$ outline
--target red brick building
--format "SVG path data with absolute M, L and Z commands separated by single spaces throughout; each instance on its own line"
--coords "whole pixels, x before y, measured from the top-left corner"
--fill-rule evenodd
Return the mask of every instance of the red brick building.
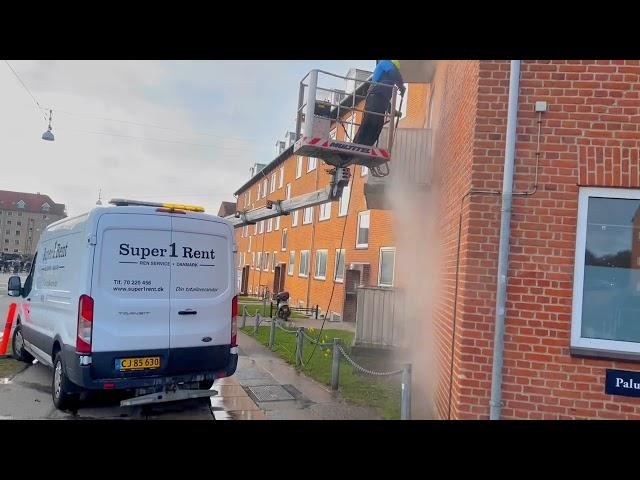
M 502 418 L 545 419 L 596 418 L 640 419 L 640 399 L 622 394 L 605 394 L 607 369 L 640 371 L 640 278 L 638 274 L 638 233 L 634 219 L 640 203 L 640 62 L 619 60 L 580 61 L 522 61 L 518 105 L 514 190 L 507 283 L 506 322 L 502 392 Z M 441 192 L 442 291 L 437 303 L 434 322 L 439 363 L 434 408 L 437 418 L 488 419 L 492 369 L 497 265 L 502 183 L 510 67 L 509 61 L 437 61 L 427 113 L 433 137 L 434 180 Z M 547 112 L 535 113 L 535 102 L 547 101 Z M 639 393 L 627 379 L 615 382 L 628 385 L 632 395 Z

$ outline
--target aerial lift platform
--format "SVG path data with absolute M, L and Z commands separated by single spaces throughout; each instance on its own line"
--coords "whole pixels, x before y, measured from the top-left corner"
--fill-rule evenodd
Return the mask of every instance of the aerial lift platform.
M 401 113 L 396 107 L 398 88 L 394 85 L 387 85 L 359 78 L 338 75 L 317 69 L 311 71 L 300 80 L 299 97 L 296 119 L 296 140 L 293 150 L 293 154 L 318 158 L 333 168 L 327 171 L 332 175 L 332 181 L 325 189 L 285 200 L 268 201 L 266 206 L 249 211 L 241 211 L 227 218 L 237 228 L 281 215 L 287 215 L 296 210 L 339 200 L 343 190 L 350 180 L 350 165 L 366 166 L 374 177 L 388 176 L 395 131 Z M 348 132 L 355 132 L 355 127 L 362 125 L 355 119 L 366 114 L 383 116 L 383 125 L 389 126 L 384 145 L 371 146 L 354 143 Z M 382 113 L 367 111 L 365 106 L 359 107 L 359 103 L 366 98 L 366 93 L 371 85 L 378 85 L 392 89 L 392 94 L 389 111 Z M 353 90 L 347 93 L 332 86 L 341 81 L 352 82 Z M 337 131 L 340 127 L 347 133 L 346 140 L 339 141 L 331 135 L 331 130 L 335 127 Z M 343 120 L 344 115 L 349 115 L 349 120 Z

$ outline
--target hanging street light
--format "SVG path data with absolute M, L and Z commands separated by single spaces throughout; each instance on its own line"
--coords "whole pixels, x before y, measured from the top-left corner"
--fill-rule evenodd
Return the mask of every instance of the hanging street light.
M 54 135 L 52 132 L 51 122 L 52 118 L 52 110 L 50 109 L 49 121 L 48 130 L 43 133 L 42 138 L 43 140 L 50 141 L 54 141 Z

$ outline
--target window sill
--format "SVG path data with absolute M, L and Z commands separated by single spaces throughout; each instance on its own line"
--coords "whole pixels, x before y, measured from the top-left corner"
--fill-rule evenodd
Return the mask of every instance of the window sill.
M 368 244 L 359 244 L 361 245 L 356 245 L 355 249 L 368 249 Z
M 326 276 L 322 277 L 314 276 L 314 279 L 317 280 L 322 280 L 322 281 L 326 280 Z
M 344 280 L 342 279 L 334 279 L 334 283 L 338 283 L 343 284 L 344 282 Z
M 581 358 L 595 358 L 607 360 L 608 359 L 613 360 L 621 360 L 635 362 L 640 362 L 640 352 L 627 352 L 613 349 L 611 350 L 598 349 L 586 347 L 582 347 L 570 346 L 570 356 Z
M 302 278 L 308 278 L 308 275 L 299 274 L 298 276 Z

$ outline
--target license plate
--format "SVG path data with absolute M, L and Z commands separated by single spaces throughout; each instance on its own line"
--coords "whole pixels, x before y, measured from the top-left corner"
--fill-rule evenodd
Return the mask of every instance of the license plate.
M 142 357 L 138 358 L 130 358 L 116 359 L 115 364 L 116 370 L 122 371 L 135 370 L 156 369 L 160 368 L 160 357 Z

